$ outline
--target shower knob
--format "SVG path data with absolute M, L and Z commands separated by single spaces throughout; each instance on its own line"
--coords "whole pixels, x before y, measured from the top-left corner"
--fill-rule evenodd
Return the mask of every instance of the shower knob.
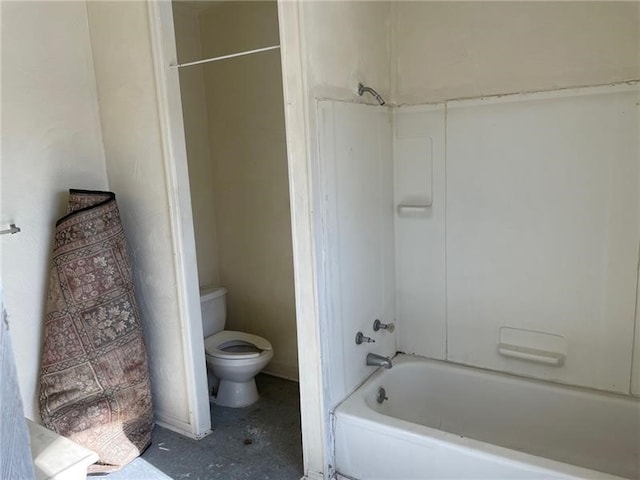
M 359 345 L 363 343 L 375 343 L 375 340 L 371 338 L 366 336 L 360 331 L 356 333 L 355 342 L 358 346 Z
M 384 323 L 382 322 L 378 319 L 376 319 L 373 324 L 373 329 L 374 331 L 378 331 L 382 329 L 386 330 L 389 332 L 393 332 L 395 327 L 394 328 L 394 323 Z

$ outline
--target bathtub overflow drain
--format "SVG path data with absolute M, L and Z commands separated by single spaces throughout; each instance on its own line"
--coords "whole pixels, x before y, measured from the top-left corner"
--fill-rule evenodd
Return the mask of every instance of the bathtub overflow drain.
M 382 403 L 386 400 L 388 400 L 388 397 L 386 396 L 386 392 L 384 388 L 383 387 L 379 387 L 376 399 L 377 403 L 381 404 Z

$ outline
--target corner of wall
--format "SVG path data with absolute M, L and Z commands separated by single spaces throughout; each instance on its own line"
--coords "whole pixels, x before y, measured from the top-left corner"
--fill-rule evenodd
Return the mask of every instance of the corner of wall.
M 388 104 L 392 105 L 396 105 L 398 96 L 397 87 L 397 39 L 396 35 L 397 17 L 397 12 L 398 6 L 396 1 L 389 1 L 389 8 L 387 29 L 388 33 L 389 67 L 388 65 L 389 74 L 390 96 Z
M 96 136 L 98 139 L 100 146 L 102 169 L 101 173 L 106 180 L 106 189 L 109 189 L 106 155 L 103 134 L 103 130 L 100 112 L 100 107 L 98 87 L 94 57 L 92 33 L 89 17 L 88 1 L 84 2 L 85 17 L 89 43 L 87 47 L 88 51 L 87 54 L 89 58 L 90 68 L 93 75 L 93 82 L 91 82 L 90 87 L 93 95 L 96 99 L 94 112 L 93 112 L 96 128 Z

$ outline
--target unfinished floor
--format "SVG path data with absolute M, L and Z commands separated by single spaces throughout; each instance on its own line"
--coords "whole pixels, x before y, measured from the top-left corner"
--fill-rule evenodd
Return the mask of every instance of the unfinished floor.
M 257 403 L 249 407 L 238 409 L 225 408 L 213 405 L 211 409 L 212 413 L 213 432 L 207 437 L 199 441 L 189 439 L 164 428 L 156 427 L 151 445 L 142 456 L 118 472 L 101 477 L 109 480 L 181 479 L 197 480 L 214 479 L 234 480 L 240 479 L 298 480 L 303 476 L 298 383 L 266 375 L 260 374 L 256 379 L 261 398 Z

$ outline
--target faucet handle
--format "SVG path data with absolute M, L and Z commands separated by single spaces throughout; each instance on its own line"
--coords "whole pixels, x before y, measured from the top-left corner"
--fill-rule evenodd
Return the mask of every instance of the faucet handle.
M 360 331 L 356 333 L 355 342 L 358 346 L 359 345 L 363 343 L 375 343 L 375 340 L 371 338 L 366 336 Z
M 378 319 L 376 319 L 373 324 L 373 330 L 376 331 L 383 329 L 388 331 L 389 333 L 393 332 L 395 327 L 393 322 L 388 323 L 384 323 L 382 322 Z

